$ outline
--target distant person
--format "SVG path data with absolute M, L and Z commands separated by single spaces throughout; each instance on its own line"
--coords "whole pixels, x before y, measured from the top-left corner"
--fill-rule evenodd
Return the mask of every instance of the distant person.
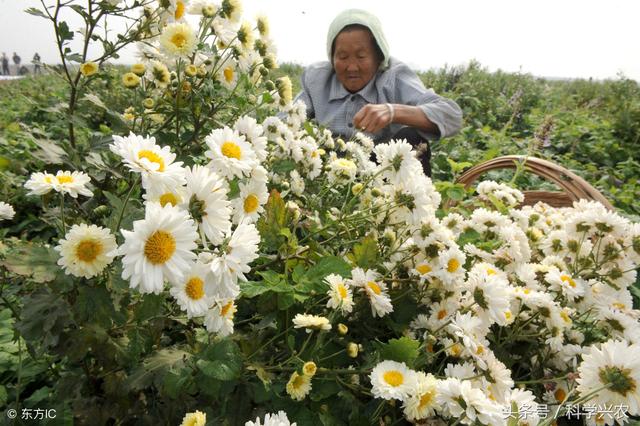
M 9 66 L 9 59 L 5 52 L 3 52 L 2 55 L 1 59 L 2 65 L 2 75 L 10 75 Z
M 19 67 L 17 73 L 18 75 L 23 76 L 29 74 L 29 71 L 27 67 L 23 65 Z
M 454 135 L 460 130 L 462 123 L 462 111 L 454 101 L 440 96 L 430 89 L 426 89 L 419 77 L 405 64 L 390 56 L 388 45 L 377 17 L 364 10 L 350 9 L 339 14 L 330 25 L 327 37 L 327 53 L 329 61 L 313 64 L 306 69 L 302 77 L 302 92 L 296 97 L 307 105 L 307 118 L 315 118 L 318 123 L 327 127 L 335 134 L 348 138 L 353 137 L 357 130 L 367 133 L 377 144 L 394 139 L 406 139 L 413 147 L 418 147 L 419 157 L 426 175 L 431 176 L 430 159 L 431 155 L 428 141 Z
M 21 58 L 15 51 L 13 54 L 13 61 L 16 67 L 16 74 L 18 74 L 20 69 Z
M 41 72 L 41 59 L 40 55 L 36 52 L 33 57 L 32 62 L 34 66 L 34 74 L 40 74 Z

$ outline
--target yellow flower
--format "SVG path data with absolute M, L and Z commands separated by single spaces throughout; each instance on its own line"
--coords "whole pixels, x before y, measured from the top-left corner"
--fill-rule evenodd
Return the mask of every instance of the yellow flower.
M 81 72 L 83 76 L 88 77 L 93 75 L 97 73 L 99 68 L 98 64 L 90 61 L 91 62 L 86 62 L 81 65 L 80 68 L 80 72 Z
M 280 98 L 280 105 L 284 106 L 288 104 L 292 101 L 292 84 L 290 78 L 287 76 L 276 79 L 276 87 L 278 91 Z
M 198 72 L 198 68 L 193 64 L 190 64 L 185 67 L 185 73 L 186 75 L 191 77 L 195 76 Z
M 133 72 L 129 72 L 125 74 L 124 74 L 122 78 L 123 84 L 128 88 L 134 88 L 138 86 L 140 82 L 140 77 L 134 73 Z
M 206 422 L 206 414 L 197 410 L 195 412 L 186 414 L 180 426 L 205 426 Z
M 137 63 L 133 65 L 132 64 L 131 71 L 132 72 L 138 76 L 142 76 L 146 72 L 146 68 L 145 64 L 141 63 Z
M 304 399 L 311 390 L 311 379 L 309 376 L 301 375 L 294 371 L 291 376 L 286 386 L 286 392 L 290 395 L 292 399 L 300 401 Z

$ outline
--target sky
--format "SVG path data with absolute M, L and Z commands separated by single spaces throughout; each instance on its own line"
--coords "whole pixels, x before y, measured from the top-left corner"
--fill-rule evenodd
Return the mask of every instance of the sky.
M 619 73 L 640 82 L 640 30 L 636 21 L 640 13 L 640 1 L 633 0 L 410 0 L 242 0 L 245 18 L 253 20 L 257 13 L 264 13 L 270 20 L 272 37 L 277 47 L 279 60 L 305 65 L 326 59 L 326 32 L 331 21 L 340 11 L 350 7 L 367 9 L 381 19 L 392 55 L 416 69 L 424 70 L 465 64 L 475 59 L 491 71 L 499 70 L 528 73 L 538 76 L 565 78 L 616 78 Z M 40 5 L 37 0 L 0 0 L 0 52 L 18 52 L 28 63 L 37 50 L 48 64 L 57 61 L 52 29 L 46 20 L 23 13 L 24 8 Z M 126 63 L 135 62 L 132 51 L 124 54 L 121 60 Z M 80 23 L 70 20 L 70 28 L 77 29 Z M 50 5 L 54 0 L 43 0 Z

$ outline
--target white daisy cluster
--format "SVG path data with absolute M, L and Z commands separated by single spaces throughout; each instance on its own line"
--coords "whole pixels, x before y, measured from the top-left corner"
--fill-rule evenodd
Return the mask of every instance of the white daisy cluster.
M 9 204 L 4 202 L 0 202 L 0 220 L 10 220 L 14 218 L 15 212 L 14 207 Z
M 169 292 L 189 318 L 204 317 L 204 324 L 208 331 L 224 336 L 233 332 L 233 320 L 236 309 L 235 301 L 240 292 L 239 281 L 245 281 L 250 268 L 249 264 L 257 258 L 260 238 L 255 224 L 268 198 L 267 173 L 260 163 L 264 156 L 265 143 L 262 128 L 253 118 L 243 117 L 236 122 L 235 130 L 226 127 L 212 132 L 205 140 L 211 149 L 207 154 L 212 161 L 206 166 L 183 167 L 168 147 L 158 147 L 154 139 L 131 134 L 127 137 L 115 137 L 110 149 L 120 156 L 127 167 L 141 176 L 145 202 L 145 218 L 134 222 L 132 231 L 121 230 L 125 239 L 124 243 L 114 254 L 123 256 L 123 278 L 130 280 L 131 288 L 137 288 L 142 293 L 161 293 L 167 281 L 171 286 Z M 234 197 L 230 198 L 230 188 L 232 183 L 239 188 Z
M 512 208 L 517 206 L 524 201 L 524 196 L 520 191 L 505 184 L 494 182 L 496 181 L 484 181 L 479 183 L 476 189 L 480 199 L 488 201 L 498 201 L 504 205 L 505 207 Z
M 254 421 L 249 421 L 245 423 L 245 426 L 296 426 L 295 422 L 291 423 L 288 418 L 286 413 L 283 411 L 279 411 L 275 414 L 269 413 L 265 414 L 263 421 L 259 417 Z

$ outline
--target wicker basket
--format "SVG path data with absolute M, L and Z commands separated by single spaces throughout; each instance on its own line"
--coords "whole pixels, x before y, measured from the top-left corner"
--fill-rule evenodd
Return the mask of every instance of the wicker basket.
M 515 169 L 517 163 L 525 161 L 525 170 L 554 183 L 564 190 L 564 192 L 542 191 L 523 191 L 525 196 L 524 205 L 533 205 L 540 201 L 555 207 L 566 207 L 571 206 L 573 202 L 582 199 L 598 201 L 611 211 L 615 209 L 606 198 L 596 189 L 583 179 L 563 167 L 552 162 L 534 157 L 528 157 L 516 155 L 509 155 L 495 158 L 477 165 L 469 169 L 458 178 L 457 182 L 463 184 L 467 188 L 483 174 L 491 170 L 504 169 Z

